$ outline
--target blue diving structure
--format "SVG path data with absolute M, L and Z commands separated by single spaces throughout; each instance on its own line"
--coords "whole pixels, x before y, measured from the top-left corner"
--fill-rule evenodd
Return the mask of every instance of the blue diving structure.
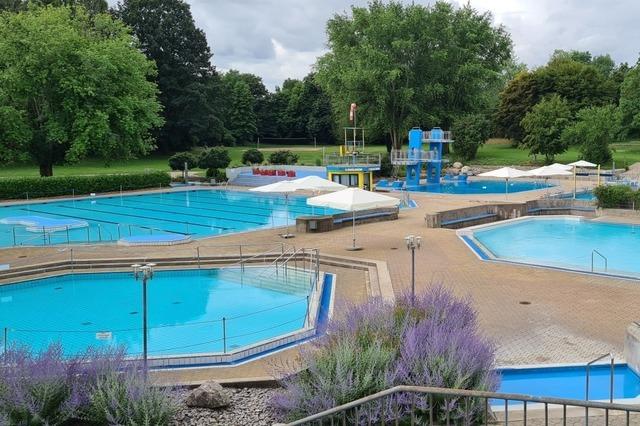
M 392 150 L 391 155 L 391 162 L 395 165 L 406 165 L 406 179 L 403 188 L 409 190 L 417 188 L 420 184 L 421 174 L 424 166 L 426 163 L 426 184 L 439 184 L 441 179 L 443 164 L 447 162 L 443 157 L 444 145 L 453 142 L 450 131 L 443 131 L 440 127 L 435 127 L 429 131 L 424 131 L 420 128 L 416 127 L 409 130 L 409 144 L 407 150 Z

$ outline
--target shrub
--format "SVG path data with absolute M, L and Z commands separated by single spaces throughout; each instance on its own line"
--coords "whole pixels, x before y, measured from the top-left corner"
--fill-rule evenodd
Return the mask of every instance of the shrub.
M 189 152 L 181 152 L 175 154 L 169 158 L 168 163 L 171 170 L 175 170 L 184 171 L 184 164 L 187 163 L 187 167 L 190 169 L 196 168 L 198 165 L 198 159 L 193 153 Z
M 165 172 L 155 171 L 157 172 L 84 176 L 58 176 L 42 178 L 38 177 L 29 177 L 0 179 L 0 199 L 24 199 L 28 193 L 30 198 L 71 195 L 73 191 L 76 195 L 89 193 L 112 192 L 123 190 L 131 190 L 149 188 L 169 185 L 171 181 L 169 174 Z
M 206 178 L 209 179 L 215 179 L 216 182 L 224 182 L 228 180 L 226 174 L 224 170 L 216 169 L 207 169 L 206 174 Z
M 289 165 L 296 164 L 299 158 L 297 154 L 294 153 L 289 150 L 281 150 L 272 152 L 269 156 L 269 163 L 276 165 Z
M 241 160 L 243 164 L 261 164 L 264 160 L 264 155 L 260 150 L 253 148 L 244 151 Z
M 392 175 L 393 171 L 393 165 L 391 161 L 389 153 L 385 153 L 381 158 L 381 161 L 379 174 L 380 176 L 389 177 Z
M 640 206 L 640 193 L 625 185 L 602 185 L 595 188 L 593 192 L 597 199 L 597 205 L 601 208 L 631 208 L 636 205 Z
M 25 348 L 11 348 L 6 355 L 7 362 L 0 367 L 0 420 L 8 419 L 4 424 L 39 425 L 89 424 L 168 425 L 176 407 L 165 391 L 153 387 L 146 380 L 139 363 L 125 360 L 125 351 L 121 348 L 101 351 L 89 349 L 85 354 L 65 359 L 61 345 L 55 344 L 36 356 Z
M 198 166 L 203 169 L 215 169 L 226 168 L 230 164 L 231 160 L 229 153 L 227 149 L 223 147 L 213 147 L 205 150 L 201 152 L 198 162 Z
M 494 346 L 479 334 L 475 312 L 468 301 L 455 299 L 450 292 L 437 286 L 416 297 L 414 304 L 410 296 L 404 295 L 394 306 L 375 299 L 361 306 L 347 306 L 345 318 L 331 323 L 325 336 L 315 342 L 312 348 L 301 352 L 302 363 L 308 367 L 303 372 L 286 376 L 282 381 L 284 389 L 274 397 L 272 404 L 283 420 L 291 420 L 322 411 L 400 384 L 444 387 L 492 391 L 497 388 L 498 378 L 493 369 L 494 359 Z M 482 408 L 470 401 L 466 411 L 462 403 L 435 399 L 434 412 L 441 420 L 448 413 L 454 424 L 463 420 L 481 420 Z M 392 411 L 377 406 L 353 423 L 358 424 L 393 420 Z M 398 417 L 408 416 L 411 400 L 405 395 L 398 395 L 393 402 L 398 404 Z

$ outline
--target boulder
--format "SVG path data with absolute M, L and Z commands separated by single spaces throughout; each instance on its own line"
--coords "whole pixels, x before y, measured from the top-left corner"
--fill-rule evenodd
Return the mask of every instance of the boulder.
M 228 394 L 218 382 L 214 381 L 208 381 L 192 391 L 186 398 L 185 402 L 188 407 L 192 407 L 213 409 L 225 407 L 230 405 L 230 398 Z
M 453 168 L 458 169 L 462 168 L 463 166 L 461 162 L 454 162 L 453 164 Z

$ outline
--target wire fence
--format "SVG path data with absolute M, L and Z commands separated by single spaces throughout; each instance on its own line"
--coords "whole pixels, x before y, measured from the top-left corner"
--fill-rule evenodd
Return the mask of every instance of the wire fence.
M 314 326 L 320 297 L 319 278 L 319 253 L 317 249 L 298 248 L 282 243 L 269 244 L 221 245 L 200 246 L 172 251 L 169 258 L 165 252 L 142 256 L 133 248 L 123 248 L 107 258 L 101 256 L 101 250 L 89 247 L 65 248 L 41 257 L 20 259 L 9 268 L 0 272 L 0 279 L 5 285 L 0 286 L 0 326 L 3 352 L 15 345 L 26 345 L 40 350 L 59 341 L 70 356 L 93 346 L 125 345 L 132 357 L 140 354 L 144 330 L 141 319 L 145 308 L 131 269 L 131 263 L 155 263 L 153 278 L 149 283 L 149 325 L 146 330 L 149 340 L 148 352 L 151 357 L 179 355 L 184 351 L 200 353 L 227 353 L 301 329 Z M 49 294 L 46 309 L 41 310 L 32 305 L 19 302 L 18 290 L 24 294 L 30 286 Z M 215 289 L 198 287 L 197 280 L 212 280 L 228 286 Z M 87 283 L 105 286 L 102 295 L 87 292 Z M 122 287 L 127 288 L 120 299 L 110 297 Z M 265 290 L 268 297 L 260 299 Z M 44 326 L 57 323 L 61 326 Z

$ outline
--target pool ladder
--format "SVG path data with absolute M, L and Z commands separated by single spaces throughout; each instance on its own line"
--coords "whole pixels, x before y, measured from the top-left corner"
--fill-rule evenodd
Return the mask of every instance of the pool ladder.
M 608 268 L 608 260 L 606 256 L 605 256 L 597 250 L 593 248 L 591 255 L 591 272 L 594 272 L 594 263 L 595 255 L 597 255 L 604 260 L 604 271 L 606 272 Z
M 587 363 L 586 368 L 585 400 L 589 401 L 590 372 L 590 369 L 593 364 L 606 358 L 610 358 L 610 389 L 609 402 L 613 404 L 614 394 L 614 384 L 615 362 L 614 356 L 611 352 L 602 355 L 594 359 Z M 589 418 L 588 407 L 585 407 L 585 426 L 589 426 Z M 608 424 L 608 410 L 605 413 L 605 424 Z

